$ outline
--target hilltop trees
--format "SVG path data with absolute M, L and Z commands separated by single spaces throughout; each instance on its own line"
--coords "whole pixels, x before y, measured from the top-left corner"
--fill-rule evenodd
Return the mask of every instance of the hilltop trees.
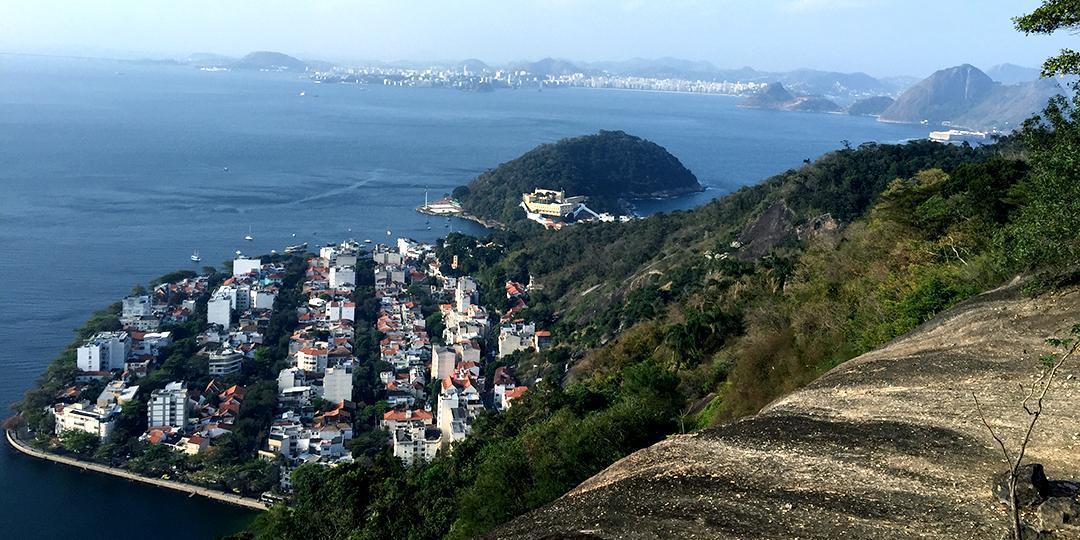
M 1013 19 L 1017 29 L 1028 34 L 1051 34 L 1059 30 L 1066 30 L 1074 32 L 1080 28 L 1080 4 L 1072 0 L 1043 0 L 1043 4 L 1028 14 Z M 1044 62 L 1042 73 L 1044 77 L 1067 74 L 1075 74 L 1080 73 L 1080 52 L 1069 49 L 1064 49 L 1056 56 L 1049 58 Z

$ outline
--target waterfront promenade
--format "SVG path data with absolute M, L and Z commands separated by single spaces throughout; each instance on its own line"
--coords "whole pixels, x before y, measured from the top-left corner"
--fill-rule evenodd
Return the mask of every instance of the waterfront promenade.
M 6 430 L 6 437 L 8 442 L 13 448 L 26 455 L 83 469 L 182 492 L 236 505 L 255 510 L 267 510 L 267 505 L 256 499 L 222 491 L 202 487 L 175 481 L 144 477 L 125 470 L 48 453 L 33 448 L 16 438 L 11 430 Z

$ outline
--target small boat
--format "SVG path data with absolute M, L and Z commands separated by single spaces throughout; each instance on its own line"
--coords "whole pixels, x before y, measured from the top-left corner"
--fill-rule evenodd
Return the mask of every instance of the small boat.
M 365 239 L 364 242 L 365 244 L 369 244 L 373 242 L 369 239 Z
M 251 228 L 249 225 L 249 230 L 247 234 L 244 236 L 244 240 L 248 241 L 252 241 L 254 239 L 252 233 Z
M 201 258 L 197 249 L 196 249 L 190 257 L 191 261 L 196 262 L 200 262 Z
M 306 95 L 306 92 L 302 90 L 302 91 L 299 92 L 299 96 L 302 97 Z
M 223 167 L 223 172 L 228 172 L 229 170 L 230 169 L 226 166 L 227 167 Z
M 288 254 L 297 253 L 301 253 L 305 251 L 308 247 L 308 243 L 304 242 L 305 243 L 294 245 L 290 245 L 285 247 L 284 253 Z
M 391 230 L 388 229 L 386 232 L 387 236 L 392 236 L 392 234 Z

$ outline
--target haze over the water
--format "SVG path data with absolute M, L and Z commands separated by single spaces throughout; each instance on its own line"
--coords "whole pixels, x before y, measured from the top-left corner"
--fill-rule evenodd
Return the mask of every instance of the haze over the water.
M 182 58 L 197 50 L 238 56 L 254 50 L 276 50 L 304 58 L 336 61 L 481 59 L 496 63 L 550 56 L 589 61 L 668 56 L 709 61 L 721 67 L 751 66 L 763 70 L 786 70 L 803 67 L 843 71 L 862 71 L 878 76 L 901 75 L 924 76 L 937 69 L 967 62 L 984 68 L 1005 62 L 1031 66 L 1065 46 L 1067 36 L 1025 37 L 1011 28 L 1010 18 L 1035 8 L 1037 0 L 555 0 L 369 1 L 329 0 L 191 0 L 183 2 L 155 0 L 110 0 L 106 2 L 71 2 L 67 0 L 0 1 L 0 52 L 12 52 L 124 57 L 159 56 Z

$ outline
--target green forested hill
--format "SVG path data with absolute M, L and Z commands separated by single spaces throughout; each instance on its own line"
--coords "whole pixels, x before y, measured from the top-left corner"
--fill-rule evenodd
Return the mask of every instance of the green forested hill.
M 703 189 L 696 178 L 679 160 L 657 144 L 619 131 L 602 131 L 597 134 L 564 139 L 552 144 L 545 144 L 480 175 L 468 185 L 457 188 L 453 195 L 461 201 L 465 210 L 474 215 L 509 222 L 514 221 L 522 194 L 540 188 L 565 190 L 568 195 L 584 195 L 589 197 L 588 206 L 598 212 L 622 212 L 627 200 L 683 195 Z
M 481 415 L 470 437 L 425 465 L 408 469 L 378 446 L 360 450 L 355 464 L 330 469 L 303 466 L 294 473 L 295 505 L 261 515 L 253 531 L 262 538 L 338 537 L 343 538 L 470 538 L 553 500 L 622 457 L 666 437 L 756 412 L 766 403 L 808 383 L 832 367 L 906 333 L 956 303 L 1025 272 L 1030 293 L 1078 280 L 1075 265 L 1080 256 L 1080 186 L 1076 182 L 1080 131 L 1070 104 L 1058 99 L 1043 118 L 1007 141 L 976 149 L 923 142 L 844 149 L 690 211 L 659 215 L 630 223 L 584 224 L 554 232 L 517 224 L 484 240 L 453 234 L 440 244 L 440 259 L 458 255 L 459 269 L 481 279 L 485 303 L 497 310 L 505 309 L 504 279 L 532 280 L 527 310 L 518 314 L 554 330 L 555 346 L 539 354 L 520 352 L 484 366 L 489 373 L 502 364 L 515 364 L 531 390 L 506 413 Z M 782 216 L 776 229 L 783 232 L 749 258 L 737 241 L 760 222 Z

